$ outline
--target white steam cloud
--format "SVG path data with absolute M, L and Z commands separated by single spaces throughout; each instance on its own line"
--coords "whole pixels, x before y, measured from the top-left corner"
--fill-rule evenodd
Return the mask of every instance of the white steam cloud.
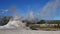
M 35 15 L 34 15 L 33 11 L 30 11 L 27 17 L 28 22 L 29 21 L 33 21 L 35 19 Z
M 53 19 L 55 17 L 57 10 L 58 6 L 60 6 L 59 2 L 60 4 L 59 0 L 52 0 L 45 5 L 40 13 L 41 20 L 42 19 Z

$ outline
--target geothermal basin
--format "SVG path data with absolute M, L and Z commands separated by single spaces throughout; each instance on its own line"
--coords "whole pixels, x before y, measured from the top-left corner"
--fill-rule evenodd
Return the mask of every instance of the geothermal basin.
M 60 34 L 60 31 L 46 31 L 38 30 L 34 30 L 28 29 L 27 31 L 25 24 L 26 23 L 23 23 L 19 20 L 14 19 L 14 20 L 9 21 L 9 23 L 8 24 L 4 26 L 0 26 L 0 34 Z

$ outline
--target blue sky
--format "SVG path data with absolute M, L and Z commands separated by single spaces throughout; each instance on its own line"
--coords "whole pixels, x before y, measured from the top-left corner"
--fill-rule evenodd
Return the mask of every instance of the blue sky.
M 35 14 L 39 13 L 42 8 L 47 4 L 45 3 L 47 3 L 51 0 L 0 0 L 0 10 L 8 10 L 10 7 L 11 6 L 15 5 L 18 9 L 19 7 L 19 12 L 24 15 L 24 16 L 28 14 L 30 10 L 31 11 L 32 10 Z M 7 16 L 12 14 L 9 12 L 7 12 L 2 14 L 1 12 L 0 15 L 3 15 Z M 58 19 L 58 17 L 54 17 L 54 18 Z
M 30 11 L 31 10 L 36 13 L 37 12 L 49 1 L 47 0 L 0 0 L 0 9 L 5 9 L 3 10 L 9 9 L 10 6 L 15 5 L 19 8 L 21 13 L 27 14 L 29 10 Z

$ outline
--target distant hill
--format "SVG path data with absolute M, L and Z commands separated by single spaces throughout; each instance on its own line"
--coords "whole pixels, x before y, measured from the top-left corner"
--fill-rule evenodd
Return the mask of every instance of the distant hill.
M 45 21 L 49 24 L 55 24 L 59 23 L 60 25 L 60 20 L 47 20 Z

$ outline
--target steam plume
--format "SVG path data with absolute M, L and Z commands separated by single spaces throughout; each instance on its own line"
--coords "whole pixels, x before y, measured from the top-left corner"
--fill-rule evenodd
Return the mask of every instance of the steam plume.
M 45 5 L 40 13 L 40 17 L 43 19 L 53 19 L 55 17 L 57 10 L 58 5 L 59 7 L 59 0 L 53 0 L 52 2 L 52 0 Z

